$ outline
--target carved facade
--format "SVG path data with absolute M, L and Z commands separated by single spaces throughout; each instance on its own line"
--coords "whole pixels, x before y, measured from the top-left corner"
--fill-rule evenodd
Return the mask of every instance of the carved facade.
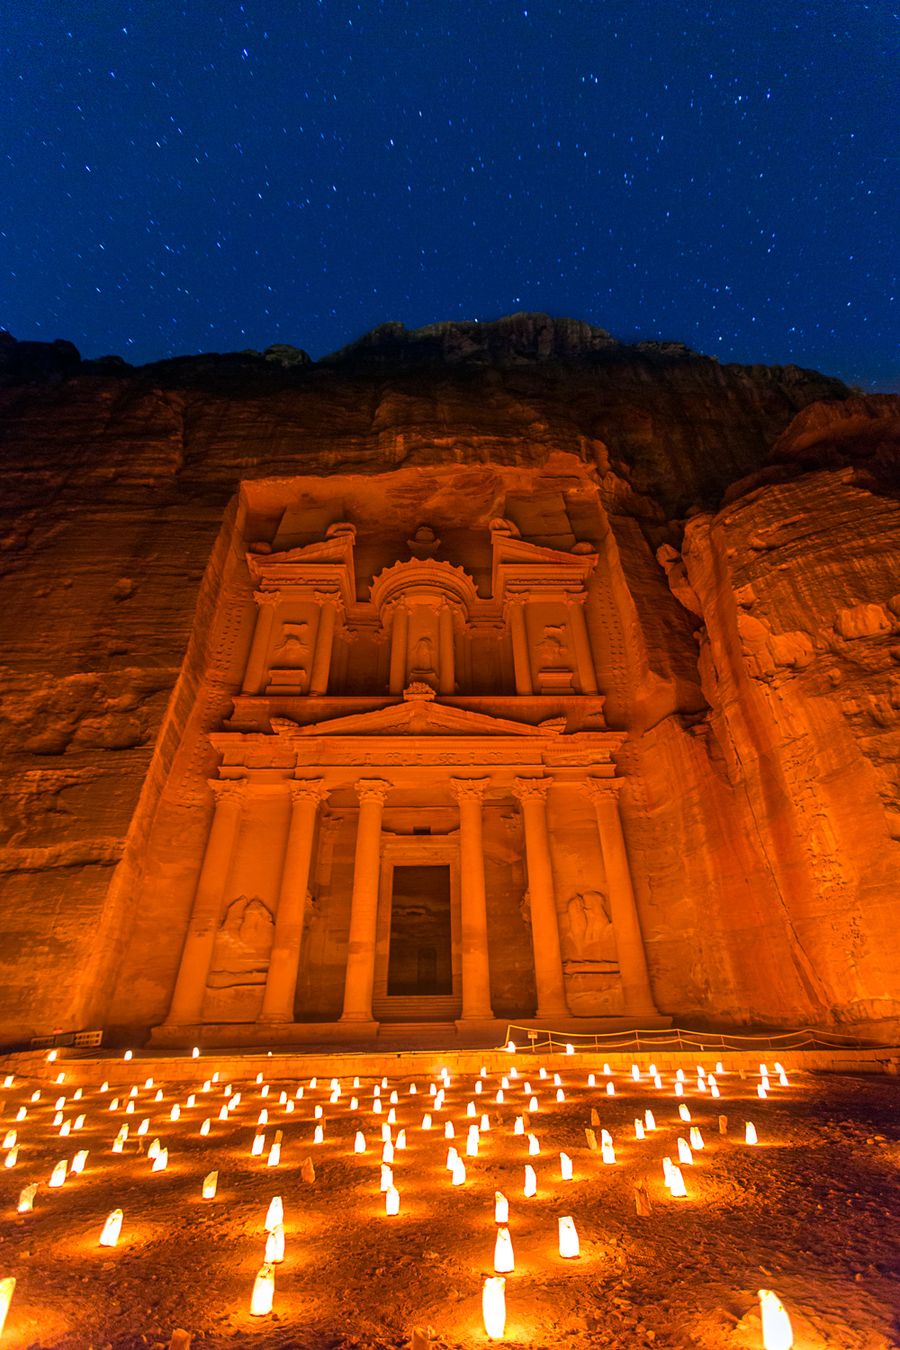
M 513 520 L 498 515 L 475 525 L 446 547 L 430 521 L 419 521 L 396 553 L 358 563 L 365 542 L 352 518 L 334 520 L 313 537 L 301 510 L 284 510 L 272 540 L 248 539 L 240 565 L 253 616 L 229 714 L 202 737 L 216 758 L 206 786 L 212 806 L 166 1015 L 153 1034 L 159 1044 L 197 1037 L 258 1042 L 370 1036 L 389 1026 L 439 1021 L 476 1034 L 529 1018 L 554 1027 L 658 1024 L 621 820 L 615 758 L 626 737 L 607 729 L 585 610 L 598 555 L 590 541 L 572 538 L 561 548 L 524 536 Z

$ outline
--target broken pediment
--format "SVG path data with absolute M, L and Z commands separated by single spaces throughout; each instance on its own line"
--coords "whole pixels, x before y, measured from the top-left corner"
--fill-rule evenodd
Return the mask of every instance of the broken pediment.
M 426 695 L 408 690 L 402 703 L 370 712 L 349 715 L 301 726 L 283 717 L 273 717 L 270 722 L 276 734 L 297 737 L 414 735 L 419 736 L 515 736 L 537 738 L 559 735 L 563 728 L 559 723 L 537 727 L 527 723 L 495 717 L 446 705 L 436 701 L 430 689 Z

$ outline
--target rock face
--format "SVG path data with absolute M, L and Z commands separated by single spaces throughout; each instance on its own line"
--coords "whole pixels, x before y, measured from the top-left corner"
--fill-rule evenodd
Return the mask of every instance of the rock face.
M 233 583 L 241 483 L 252 483 L 255 502 L 276 501 L 292 479 L 316 475 L 370 481 L 374 501 L 387 479 L 456 467 L 453 490 L 484 500 L 512 473 L 541 516 L 550 483 L 573 471 L 592 486 L 601 553 L 587 602 L 590 635 L 608 728 L 624 733 L 622 816 L 657 1007 L 677 1020 L 703 1024 L 841 1024 L 890 1034 L 900 1022 L 900 960 L 892 915 L 900 857 L 900 610 L 897 399 L 853 396 L 840 382 L 794 368 L 724 366 L 676 346 L 625 347 L 588 325 L 520 314 L 491 325 L 444 324 L 412 333 L 392 324 L 318 364 L 296 349 L 191 358 L 133 370 L 114 358 L 82 363 L 70 344 L 0 344 L 0 441 L 3 457 L 0 592 L 3 631 L 0 1039 L 96 1025 L 139 1038 L 157 1021 L 161 989 L 141 992 L 135 933 L 151 967 L 154 944 L 178 945 L 153 897 L 177 866 L 179 838 L 158 839 L 190 746 L 198 783 L 216 762 L 189 730 L 212 731 L 231 715 L 234 695 L 220 654 L 249 645 L 245 611 L 222 603 Z

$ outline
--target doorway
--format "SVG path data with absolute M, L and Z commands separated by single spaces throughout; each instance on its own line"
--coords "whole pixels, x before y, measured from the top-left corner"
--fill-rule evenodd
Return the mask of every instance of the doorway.
M 452 959 L 451 880 L 449 864 L 435 865 L 395 865 L 392 870 L 391 914 L 386 994 L 390 997 L 437 997 L 450 995 L 453 991 Z

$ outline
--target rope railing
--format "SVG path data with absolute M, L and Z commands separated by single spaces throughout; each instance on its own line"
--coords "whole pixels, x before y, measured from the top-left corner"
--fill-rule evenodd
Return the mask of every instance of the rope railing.
M 805 1049 L 882 1051 L 900 1053 L 896 1045 L 808 1027 L 782 1032 L 744 1034 L 676 1028 L 637 1028 L 606 1033 L 558 1032 L 551 1029 L 509 1023 L 504 1044 L 514 1043 L 521 1050 L 563 1050 L 568 1043 L 581 1050 L 628 1051 L 692 1050 L 701 1052 Z

